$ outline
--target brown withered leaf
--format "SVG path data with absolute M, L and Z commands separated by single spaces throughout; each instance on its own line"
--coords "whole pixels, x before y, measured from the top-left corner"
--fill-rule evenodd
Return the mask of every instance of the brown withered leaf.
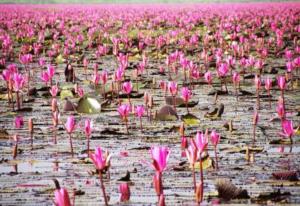
M 235 186 L 230 180 L 226 179 L 218 179 L 215 185 L 218 192 L 218 197 L 226 200 L 235 199 L 247 199 L 251 197 L 248 194 L 247 190 L 244 190 Z

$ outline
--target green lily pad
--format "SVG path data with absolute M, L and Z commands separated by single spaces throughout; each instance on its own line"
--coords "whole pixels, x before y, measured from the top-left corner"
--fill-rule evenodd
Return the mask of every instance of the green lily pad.
M 200 120 L 194 115 L 189 113 L 187 114 L 183 116 L 182 115 L 182 119 L 186 125 L 193 126 L 198 125 L 200 124 Z
M 55 60 L 55 61 L 57 64 L 61 64 L 64 63 L 65 60 L 61 54 L 57 56 Z
M 101 104 L 96 99 L 89 97 L 83 97 L 82 99 L 81 97 L 78 103 L 77 112 L 82 113 L 92 114 L 99 113 L 101 110 Z
M 73 95 L 72 91 L 68 90 L 64 89 L 66 90 L 62 90 L 60 93 L 60 97 L 61 99 L 65 99 L 67 97 L 73 97 Z

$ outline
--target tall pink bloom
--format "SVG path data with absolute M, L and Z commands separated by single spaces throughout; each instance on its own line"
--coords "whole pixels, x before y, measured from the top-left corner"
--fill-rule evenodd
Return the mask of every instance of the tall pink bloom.
M 229 70 L 229 68 L 228 64 L 224 63 L 222 63 L 218 68 L 217 72 L 220 77 L 225 77 Z
M 119 185 L 120 201 L 121 202 L 125 202 L 130 200 L 130 193 L 131 195 L 129 185 L 128 183 L 122 183 Z
M 240 74 L 238 72 L 234 72 L 232 76 L 232 80 L 235 85 L 238 85 L 240 81 Z
M 14 73 L 13 78 L 13 84 L 14 82 L 13 86 L 15 91 L 19 91 L 24 86 L 25 82 L 25 78 L 22 74 L 16 73 Z
M 145 109 L 143 105 L 138 105 L 137 107 L 136 105 L 135 112 L 136 116 L 140 118 L 144 115 Z
M 286 80 L 284 76 L 281 76 L 277 77 L 277 81 L 278 87 L 281 89 L 279 90 L 284 90 L 286 86 Z
M 23 127 L 24 123 L 23 117 L 22 116 L 19 116 L 15 117 L 15 128 L 17 129 L 21 129 L 19 128 Z
M 89 158 L 90 156 L 90 152 L 89 154 L 90 148 L 90 138 L 92 131 L 92 126 L 91 121 L 90 119 L 86 119 L 85 121 L 84 128 L 84 132 L 87 139 L 87 152 Z
M 67 119 L 67 121 L 65 125 L 65 128 L 69 136 L 69 140 L 70 146 L 72 157 L 74 156 L 73 147 L 72 141 L 72 137 L 71 135 L 72 133 L 75 129 L 75 120 L 74 116 L 69 116 Z
M 130 108 L 131 106 L 127 104 L 123 104 L 119 106 L 117 110 L 120 115 L 122 119 L 125 123 L 126 127 L 126 131 L 127 135 L 129 133 L 128 130 L 128 117 L 130 110 Z
M 78 87 L 77 90 L 77 92 L 78 96 L 82 98 L 84 95 L 84 91 L 82 87 Z
M 118 110 L 118 112 L 123 119 L 126 119 L 129 114 L 130 110 L 130 106 L 127 104 L 123 104 L 119 106 L 117 112 Z
M 216 162 L 216 169 L 218 169 L 218 164 L 217 149 L 216 151 L 217 147 L 217 146 L 220 140 L 220 135 L 214 130 L 213 130 L 210 135 L 211 141 L 214 147 L 215 156 Z
M 71 134 L 75 129 L 75 125 L 76 125 L 74 116 L 69 116 L 67 119 L 67 121 L 65 125 L 65 126 L 67 133 Z
M 214 146 L 217 146 L 218 142 L 219 144 L 220 139 L 220 135 L 214 130 L 213 130 L 210 135 L 211 141 Z
M 2 71 L 2 75 L 3 81 L 4 79 L 7 83 L 11 78 L 12 74 L 10 71 L 11 70 L 6 69 Z
M 168 83 L 168 87 L 169 91 L 173 97 L 174 96 L 177 94 L 178 88 L 177 83 L 173 81 L 172 81 Z
M 58 189 L 56 189 L 54 193 L 55 197 L 55 204 L 58 206 L 71 206 L 71 204 L 70 200 L 69 195 L 66 189 L 62 188 Z
M 53 85 L 50 89 L 50 94 L 53 96 L 51 97 L 56 97 L 58 92 L 58 86 L 57 85 Z
M 285 116 L 285 109 L 283 103 L 279 102 L 276 107 L 276 111 L 278 115 L 280 118 L 281 119 L 283 120 Z
M 193 143 L 196 147 L 198 151 L 199 160 L 200 166 L 200 187 L 202 192 L 199 199 L 198 203 L 201 203 L 203 201 L 204 185 L 203 169 L 202 160 L 202 154 L 206 148 L 208 144 L 208 131 L 207 129 L 204 135 L 202 132 L 197 132 L 196 136 L 194 140 L 192 140 L 192 145 Z
M 128 82 L 124 82 L 122 88 L 124 93 L 129 94 L 132 92 L 133 87 L 131 82 L 129 80 Z
M 110 154 L 109 156 L 107 152 L 104 156 L 100 147 L 98 147 L 95 149 L 95 153 L 91 154 L 90 157 L 92 160 L 95 166 L 99 171 L 99 177 L 101 185 L 101 187 L 105 203 L 106 206 L 108 205 L 108 202 L 107 197 L 105 191 L 104 182 L 103 184 L 102 172 L 103 170 L 108 168 L 110 160 Z
M 189 89 L 188 87 L 183 87 L 181 90 L 181 94 L 186 106 L 187 112 L 189 112 L 188 107 L 188 102 L 192 95 L 192 93 Z
M 44 83 L 45 81 L 46 86 L 50 80 L 50 78 L 48 72 L 45 71 L 41 73 L 41 79 Z
M 91 120 L 90 119 L 86 119 L 85 121 L 84 130 L 86 136 L 89 137 L 91 136 L 92 129 Z
M 293 124 L 292 120 L 283 120 L 282 125 L 282 129 L 283 133 L 281 133 L 283 136 L 291 139 L 292 137 L 295 133 L 294 129 L 293 128 Z
M 188 87 L 183 87 L 181 90 L 182 97 L 185 103 L 186 102 L 187 103 L 191 97 L 191 92 Z
M 207 71 L 204 75 L 204 77 L 206 81 L 210 86 L 212 82 L 212 73 L 209 71 Z
M 194 143 L 197 148 L 199 153 L 202 154 L 202 153 L 206 148 L 208 144 L 208 140 L 207 135 L 203 133 L 198 131 L 196 135 Z
M 103 155 L 102 151 L 100 147 L 98 147 L 95 149 L 95 153 L 92 153 L 90 156 L 90 157 L 92 160 L 96 168 L 101 171 L 105 169 L 106 169 L 107 166 L 110 159 L 110 155 L 107 156 Z
M 270 78 L 265 79 L 265 83 L 264 81 L 265 85 L 265 89 L 268 91 L 272 88 L 272 79 Z
M 47 73 L 48 73 L 50 79 L 52 79 L 55 74 L 55 67 L 51 65 L 49 65 L 47 69 Z
M 167 165 L 167 163 L 170 153 L 169 148 L 165 147 L 161 147 L 155 146 L 157 147 L 152 147 L 150 151 L 152 159 L 153 159 L 153 163 L 152 164 L 154 168 L 157 172 L 162 173 L 165 169 Z

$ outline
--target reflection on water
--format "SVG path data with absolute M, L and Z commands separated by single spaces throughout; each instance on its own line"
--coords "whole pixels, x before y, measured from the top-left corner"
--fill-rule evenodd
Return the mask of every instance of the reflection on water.
M 60 166 L 66 165 L 62 163 L 60 163 L 57 161 L 34 161 L 36 160 L 23 162 L 22 161 L 14 160 L 16 161 L 11 161 L 6 164 L 2 164 L 0 168 L 0 173 L 4 174 L 12 172 L 17 173 L 25 173 L 38 172 L 40 173 L 52 171 L 59 171 Z

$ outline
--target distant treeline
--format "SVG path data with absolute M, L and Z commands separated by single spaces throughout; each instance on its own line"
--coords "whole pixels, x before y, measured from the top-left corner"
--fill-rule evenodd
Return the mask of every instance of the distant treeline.
M 20 3 L 39 4 L 49 4 L 70 3 L 198 3 L 196 2 L 203 3 L 207 3 L 212 2 L 216 3 L 229 2 L 268 2 L 266 1 L 274 2 L 274 0 L 0 0 L 0 3 L 11 3 L 16 4 Z M 277 2 L 298 1 L 296 0 L 278 0 Z

